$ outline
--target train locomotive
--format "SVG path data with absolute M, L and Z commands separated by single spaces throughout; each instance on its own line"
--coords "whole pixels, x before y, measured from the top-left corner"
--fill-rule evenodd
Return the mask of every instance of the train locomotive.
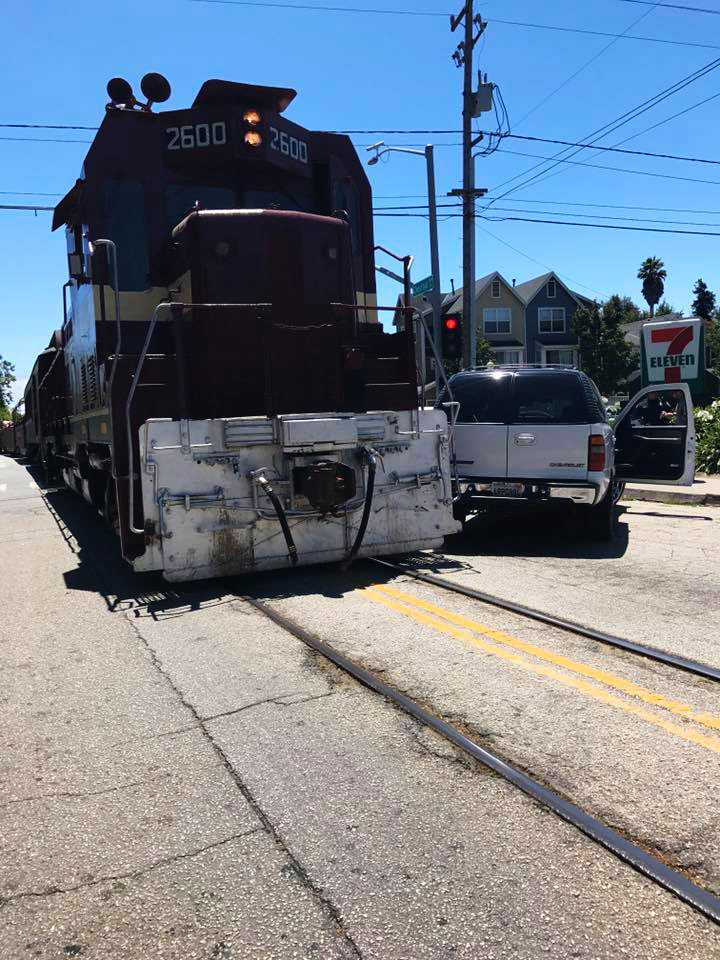
M 348 137 L 305 129 L 283 116 L 295 90 L 216 80 L 205 81 L 189 109 L 158 112 L 151 106 L 169 99 L 169 83 L 158 74 L 148 74 L 140 85 L 147 102 L 137 101 L 128 82 L 117 78 L 108 84 L 109 104 L 76 183 L 55 208 L 52 227 L 66 231 L 69 277 L 63 288 L 63 323 L 37 361 L 26 390 L 23 453 L 37 456 L 48 474 L 84 496 L 118 533 L 122 553 L 136 571 L 161 571 L 166 580 L 181 581 L 436 547 L 459 526 L 452 516 L 448 423 L 444 411 L 419 407 L 412 322 L 388 334 L 377 319 L 370 185 Z

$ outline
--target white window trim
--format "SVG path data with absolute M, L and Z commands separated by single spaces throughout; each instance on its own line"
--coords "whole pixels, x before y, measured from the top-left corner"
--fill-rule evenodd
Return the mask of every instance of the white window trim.
M 538 333 L 542 334 L 565 333 L 567 332 L 567 315 L 565 307 L 538 307 L 537 322 Z M 541 310 L 562 310 L 563 314 L 563 318 L 562 319 L 563 325 L 562 329 L 554 329 L 553 325 L 556 321 L 551 318 L 550 321 L 550 329 L 543 329 L 541 326 Z
M 557 294 L 557 282 L 553 279 L 549 279 L 547 285 L 547 291 L 546 289 L 548 299 L 555 299 Z M 553 294 L 550 293 L 550 285 L 552 284 Z
M 547 352 L 552 351 L 570 351 L 572 355 L 572 360 L 571 362 L 573 366 L 578 366 L 578 348 L 571 344 L 566 344 L 546 345 L 540 345 L 541 353 L 541 366 L 547 366 Z
M 512 332 L 512 310 L 508 307 L 494 307 L 490 308 L 483 308 L 483 333 L 492 336 L 509 336 Z M 509 325 L 507 330 L 501 331 L 496 330 L 492 331 L 488 330 L 486 325 L 487 323 L 486 314 L 491 310 L 494 312 L 501 310 L 506 310 L 508 313 L 508 319 L 507 321 Z M 498 320 L 497 319 L 490 321 L 497 326 Z
M 490 293 L 491 299 L 500 299 L 501 295 L 501 282 L 498 280 L 492 280 L 491 283 L 491 288 Z M 497 295 L 494 291 L 497 285 Z
M 524 350 L 520 347 L 510 347 L 496 346 L 492 351 L 494 356 L 496 357 L 500 354 L 514 353 L 518 355 L 518 359 L 510 361 L 497 359 L 496 362 L 501 363 L 518 364 L 523 363 L 524 357 Z

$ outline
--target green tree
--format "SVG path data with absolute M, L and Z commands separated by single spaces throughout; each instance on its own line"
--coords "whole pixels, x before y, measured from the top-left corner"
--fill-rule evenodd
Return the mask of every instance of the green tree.
M 654 316 L 661 316 L 666 315 L 673 314 L 677 312 L 674 307 L 669 304 L 666 300 L 663 300 L 658 306 L 655 312 Z
M 642 290 L 643 296 L 647 302 L 650 310 L 650 316 L 654 317 L 654 309 L 662 297 L 664 290 L 664 281 L 667 275 L 663 261 L 656 257 L 650 257 L 645 259 L 639 268 L 637 276 L 642 280 Z
M 573 321 L 573 328 L 578 338 L 580 361 L 580 366 L 595 383 L 603 394 L 613 394 L 637 366 L 638 361 L 636 353 L 625 339 L 621 326 L 624 314 L 616 309 L 617 303 L 613 302 L 607 311 L 601 310 L 597 303 L 589 307 L 582 306 L 576 311 Z
M 638 306 L 632 301 L 630 297 L 614 294 L 605 301 L 602 305 L 602 315 L 608 322 L 612 322 L 618 325 L 631 323 L 642 319 L 642 312 Z
M 705 329 L 705 341 L 707 350 L 709 354 L 709 366 L 714 372 L 720 376 L 720 317 L 716 311 L 714 318 L 707 325 Z
M 0 354 L 0 420 L 11 420 L 10 407 L 12 398 L 11 393 L 11 386 L 16 380 L 14 373 L 15 367 L 10 361 L 6 360 Z
M 716 298 L 714 293 L 710 291 L 704 281 L 700 277 L 693 288 L 694 300 L 691 307 L 693 316 L 701 318 L 707 321 L 713 317 L 716 305 Z
M 476 345 L 476 366 L 484 366 L 494 361 L 494 354 L 490 344 L 484 337 L 478 337 Z

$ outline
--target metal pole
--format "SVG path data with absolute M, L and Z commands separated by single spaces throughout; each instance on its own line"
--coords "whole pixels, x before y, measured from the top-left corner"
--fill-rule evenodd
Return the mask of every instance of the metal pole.
M 473 0 L 466 0 L 464 13 L 463 86 L 463 135 L 462 139 L 463 161 L 463 365 L 467 370 L 474 366 L 476 345 L 475 302 L 474 292 L 475 282 L 474 163 L 472 151 L 472 121 L 474 101 L 473 86 Z
M 433 279 L 433 286 L 429 298 L 433 314 L 433 339 L 437 356 L 441 356 L 442 348 L 441 313 L 442 296 L 439 260 L 437 219 L 436 194 L 434 164 L 434 150 L 432 145 L 428 145 L 424 148 L 427 167 L 428 200 L 429 208 L 429 231 L 431 266 L 431 272 Z M 427 372 L 423 369 L 423 379 Z

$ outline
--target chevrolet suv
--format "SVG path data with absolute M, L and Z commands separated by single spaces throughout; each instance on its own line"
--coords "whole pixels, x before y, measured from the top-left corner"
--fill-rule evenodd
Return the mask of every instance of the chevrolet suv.
M 439 403 L 456 414 L 453 436 L 453 456 L 456 480 L 455 517 L 464 522 L 469 514 L 513 501 L 536 507 L 552 503 L 573 509 L 589 535 L 604 539 L 612 537 L 614 526 L 614 505 L 624 481 L 685 485 L 693 483 L 695 464 L 695 437 L 689 388 L 683 383 L 658 384 L 641 390 L 625 408 L 614 427 L 609 426 L 604 404 L 596 385 L 583 373 L 571 368 L 495 367 L 455 374 Z

